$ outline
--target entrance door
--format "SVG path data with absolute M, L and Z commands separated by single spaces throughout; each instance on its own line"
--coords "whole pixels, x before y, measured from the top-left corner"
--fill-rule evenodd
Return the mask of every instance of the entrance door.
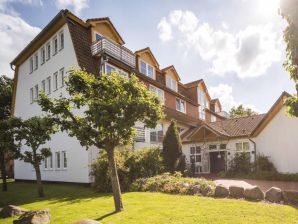
M 226 163 L 226 152 L 224 151 L 219 151 L 215 152 L 210 152 L 210 172 L 213 173 L 217 173 L 223 171 L 225 171 Z

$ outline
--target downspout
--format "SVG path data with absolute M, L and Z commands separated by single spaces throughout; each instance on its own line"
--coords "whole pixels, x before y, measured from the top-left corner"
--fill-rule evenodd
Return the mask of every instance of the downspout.
M 257 157 L 256 144 L 255 140 L 254 142 L 249 136 L 249 141 L 253 143 L 254 147 L 254 171 L 257 171 L 257 165 L 256 161 Z

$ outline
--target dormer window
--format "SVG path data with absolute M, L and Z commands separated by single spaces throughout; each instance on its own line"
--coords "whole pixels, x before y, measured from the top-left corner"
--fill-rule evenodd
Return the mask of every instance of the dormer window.
M 175 91 L 176 93 L 177 91 L 177 81 L 173 79 L 169 76 L 166 76 L 166 86 L 171 89 Z
M 178 98 L 176 98 L 176 110 L 183 113 L 186 113 L 186 109 L 185 105 L 186 105 L 185 101 Z
M 153 79 L 154 79 L 154 67 L 151 65 L 142 60 L 140 60 L 140 66 L 139 64 L 140 70 L 140 72 L 145 75 Z

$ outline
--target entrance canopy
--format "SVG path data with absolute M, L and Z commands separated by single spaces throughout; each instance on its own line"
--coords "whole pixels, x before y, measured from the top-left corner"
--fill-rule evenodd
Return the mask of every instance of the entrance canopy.
M 192 132 L 192 134 L 188 136 L 188 140 L 194 142 L 203 142 L 216 141 L 226 139 L 229 137 L 218 132 L 210 127 L 206 125 L 203 125 L 201 126 Z

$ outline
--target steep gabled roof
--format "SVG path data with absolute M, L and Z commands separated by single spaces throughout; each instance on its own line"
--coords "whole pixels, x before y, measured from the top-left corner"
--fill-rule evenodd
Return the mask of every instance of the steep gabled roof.
M 288 93 L 284 91 L 273 105 L 268 112 L 261 122 L 259 123 L 252 133 L 253 136 L 257 136 L 267 125 L 281 109 L 284 105 L 284 102 L 286 98 L 290 97 L 292 96 Z
M 198 86 L 199 83 L 203 82 L 203 79 L 198 79 L 200 80 L 196 80 L 185 84 L 183 85 L 186 86 L 188 88 L 195 87 L 193 86 Z
M 150 47 L 148 47 L 135 51 L 135 53 L 136 55 L 141 53 L 148 52 L 158 67 L 159 67 L 159 64 L 151 50 Z
M 173 70 L 175 75 L 176 76 L 178 81 L 182 80 L 181 79 L 179 75 L 174 66 L 175 65 L 171 65 L 169 66 L 164 68 L 160 71 L 166 72 L 168 70 Z
M 108 24 L 113 32 L 114 32 L 117 37 L 122 45 L 126 43 L 124 41 L 123 39 L 113 24 L 109 17 L 104 17 L 100 18 L 91 18 L 86 20 L 86 24 L 87 23 L 91 24 L 99 22 L 104 22 Z

